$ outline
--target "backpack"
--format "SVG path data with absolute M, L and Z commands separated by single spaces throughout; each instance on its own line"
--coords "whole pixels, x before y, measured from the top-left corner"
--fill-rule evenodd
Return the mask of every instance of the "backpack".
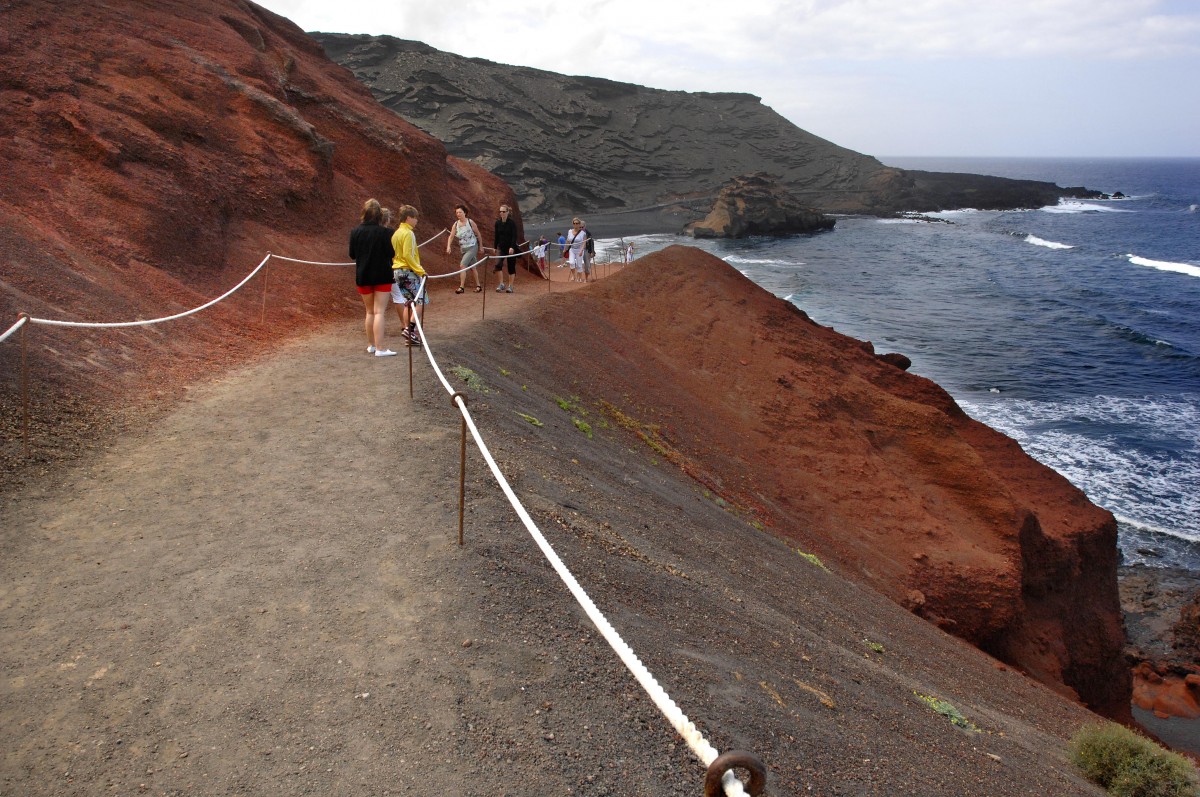
M 595 253 L 594 241 L 592 236 L 588 233 L 585 243 L 585 247 L 587 254 L 594 255 Z

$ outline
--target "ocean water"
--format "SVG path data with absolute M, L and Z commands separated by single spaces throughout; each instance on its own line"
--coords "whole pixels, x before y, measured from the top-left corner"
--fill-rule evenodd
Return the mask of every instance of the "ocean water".
M 1060 472 L 1118 518 L 1122 553 L 1126 562 L 1200 569 L 1200 159 L 1172 160 L 891 158 L 884 162 L 904 168 L 968 172 L 1042 180 L 1126 194 L 1126 200 L 1065 201 L 1035 210 L 1008 212 L 966 210 L 934 214 L 937 220 L 843 217 L 832 232 L 809 236 L 697 242 L 672 236 L 633 237 L 639 255 L 671 243 L 690 242 L 725 259 L 760 285 L 797 305 L 820 323 L 912 358 L 912 370 L 941 384 L 971 416 L 1015 438 L 1030 455 Z

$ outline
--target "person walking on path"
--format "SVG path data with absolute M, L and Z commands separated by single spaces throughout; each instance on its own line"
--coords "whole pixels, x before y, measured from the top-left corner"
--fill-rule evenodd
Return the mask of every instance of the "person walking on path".
M 511 218 L 510 207 L 506 204 L 502 204 L 499 208 L 499 218 L 495 221 L 494 232 L 494 244 L 497 255 L 504 256 L 509 255 L 496 261 L 495 270 L 500 277 L 497 292 L 513 292 L 515 281 L 518 239 L 517 227 L 515 221 Z M 503 270 L 507 267 L 508 279 L 507 287 L 505 286 Z
M 549 279 L 547 263 L 547 251 L 549 244 L 543 235 L 539 240 L 533 251 L 536 263 L 541 274 L 545 279 Z
M 418 220 L 418 210 L 410 205 L 404 205 L 398 209 L 397 214 L 400 223 L 391 240 L 395 255 L 391 264 L 396 278 L 391 290 L 391 295 L 403 327 L 402 335 L 408 345 L 421 345 L 420 335 L 416 326 L 416 319 L 424 319 L 418 306 L 428 304 L 428 294 L 421 290 L 421 279 L 426 273 L 421 265 L 414 230 Z
M 383 345 L 386 323 L 386 311 L 392 286 L 392 264 L 395 253 L 391 239 L 392 231 L 382 224 L 383 211 L 378 200 L 371 198 L 364 203 L 361 216 L 361 223 L 351 231 L 349 242 L 349 255 L 356 263 L 356 288 L 362 299 L 365 310 L 364 326 L 367 340 L 367 352 L 378 357 L 394 356 L 396 352 L 386 349 Z
M 481 237 L 478 228 L 473 220 L 469 220 L 469 210 L 465 204 L 455 205 L 456 220 L 452 226 L 446 243 L 446 254 L 450 254 L 452 241 L 457 239 L 462 255 L 460 261 L 460 268 L 471 266 L 470 271 L 474 279 L 476 293 L 482 291 L 477 267 L 473 266 L 477 259 Z M 454 293 L 459 294 L 465 293 L 466 271 L 460 272 L 460 285 Z
M 571 281 L 575 281 L 576 277 L 583 282 L 585 259 L 586 255 L 585 246 L 588 235 L 583 226 L 583 222 L 578 218 L 573 218 L 572 227 L 565 240 L 569 254 L 572 273 Z

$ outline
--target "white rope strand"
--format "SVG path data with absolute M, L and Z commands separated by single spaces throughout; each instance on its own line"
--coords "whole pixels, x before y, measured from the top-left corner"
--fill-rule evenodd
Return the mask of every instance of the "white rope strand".
M 30 320 L 28 316 L 22 315 L 18 321 L 2 334 L 0 334 L 0 342 L 2 342 L 11 336 L 27 322 Z
M 459 409 L 475 442 L 497 482 L 525 527 L 570 592 L 614 651 L 640 684 L 654 703 L 707 769 L 720 754 L 704 737 L 695 725 L 671 698 L 606 618 L 553 549 L 524 507 L 499 468 L 481 436 L 462 398 L 454 396 L 455 391 L 444 376 L 433 355 L 419 319 L 414 313 L 424 351 L 436 375 Z M 722 785 L 728 797 L 743 797 L 745 792 L 740 780 L 730 770 L 722 779 Z
M 250 272 L 244 279 L 224 294 L 200 306 L 187 311 L 170 316 L 155 319 L 127 322 L 76 322 L 34 318 L 29 319 L 31 323 L 51 326 L 95 328 L 114 328 L 152 325 L 185 317 L 199 312 L 223 300 L 241 288 L 265 266 L 272 256 L 269 252 L 254 270 Z
M 480 259 L 468 266 L 463 267 L 458 270 L 444 274 L 428 275 L 428 279 L 436 279 L 452 277 L 465 272 L 482 264 L 488 260 L 488 256 Z

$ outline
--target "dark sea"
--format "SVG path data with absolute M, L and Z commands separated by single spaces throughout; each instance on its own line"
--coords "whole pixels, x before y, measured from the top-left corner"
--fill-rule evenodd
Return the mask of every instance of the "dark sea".
M 938 221 L 841 217 L 834 231 L 813 236 L 694 242 L 666 234 L 631 238 L 639 255 L 671 243 L 688 242 L 718 255 L 766 289 L 794 303 L 820 323 L 874 344 L 877 352 L 899 351 L 913 359 L 912 370 L 941 384 L 971 416 L 1015 438 L 1030 455 L 1058 471 L 1118 518 L 1124 562 L 1200 569 L 1200 159 L 979 159 L 889 158 L 883 162 L 903 168 L 974 173 L 1041 180 L 1126 194 L 1125 199 L 1069 201 L 1034 210 L 1007 212 L 966 210 L 933 214 Z

